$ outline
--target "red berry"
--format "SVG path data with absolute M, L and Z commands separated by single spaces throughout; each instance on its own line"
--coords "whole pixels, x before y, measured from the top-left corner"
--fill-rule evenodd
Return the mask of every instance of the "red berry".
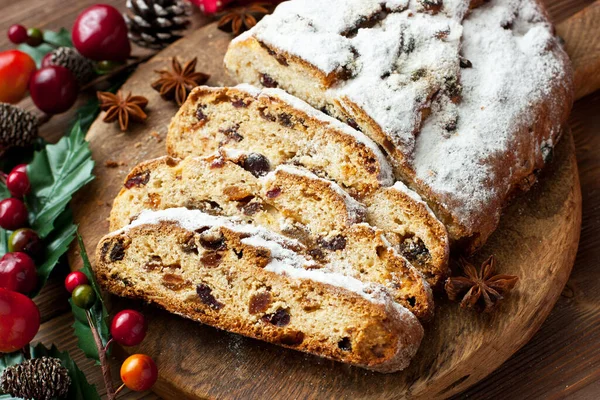
M 0 227 L 6 230 L 15 230 L 23 227 L 27 224 L 28 216 L 28 212 L 26 206 L 21 200 L 14 198 L 8 198 L 0 201 Z
M 34 262 L 27 254 L 19 252 L 7 253 L 0 259 L 0 287 L 13 291 L 25 294 L 32 292 L 36 288 L 38 280 L 35 264 Z
M 79 52 L 85 57 L 97 61 L 109 60 L 110 61 L 125 61 L 129 56 L 131 52 L 131 46 L 128 37 L 128 30 L 124 19 L 120 12 L 115 8 L 111 6 L 103 4 L 99 4 L 88 8 L 81 13 L 76 20 L 72 30 L 72 37 L 74 45 Z
M 123 310 L 116 315 L 112 321 L 111 328 L 111 334 L 114 340 L 118 343 L 125 346 L 135 346 L 141 343 L 146 335 L 147 325 L 145 318 L 142 313 L 132 310 Z
M 36 71 L 31 78 L 29 86 L 30 93 L 33 101 L 39 109 L 48 114 L 60 114 L 70 109 L 77 99 L 79 88 L 75 77 L 71 71 L 64 67 L 60 66 L 48 66 Z
M 9 252 L 24 252 L 34 259 L 39 259 L 44 250 L 43 242 L 39 237 L 36 232 L 31 229 L 23 228 L 13 232 L 9 238 L 8 243 L 8 248 Z
M 30 183 L 26 172 L 18 171 L 13 170 L 7 177 L 6 181 L 6 185 L 9 191 L 13 197 L 21 198 L 26 195 L 30 192 Z
M 134 354 L 126 359 L 122 364 L 120 372 L 121 378 L 126 387 L 133 391 L 145 391 L 151 388 L 158 378 L 158 371 L 155 362 L 149 356 L 141 354 Z
M 80 271 L 75 271 L 68 274 L 65 280 L 65 287 L 68 292 L 72 293 L 75 288 L 80 285 L 84 285 L 89 283 L 88 279 L 86 275 Z
M 13 172 L 22 172 L 27 173 L 27 164 L 18 164 L 10 171 Z
M 10 50 L 8 51 L 0 52 L 0 102 L 12 103 L 13 104 L 19 102 L 27 94 L 28 83 L 31 76 L 36 69 L 35 61 L 27 54 L 18 50 Z
M 0 352 L 8 353 L 13 352 L 24 347 L 34 338 L 40 327 L 40 316 L 39 311 L 34 302 L 25 295 L 15 292 L 0 288 Z
M 9 27 L 8 32 L 8 37 L 11 42 L 15 44 L 21 44 L 27 41 L 28 37 L 27 30 L 24 26 L 16 24 Z

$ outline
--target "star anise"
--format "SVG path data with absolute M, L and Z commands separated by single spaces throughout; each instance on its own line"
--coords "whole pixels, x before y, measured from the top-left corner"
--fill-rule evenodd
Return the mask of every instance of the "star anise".
M 129 125 L 130 120 L 138 122 L 142 122 L 147 119 L 147 115 L 144 111 L 149 101 L 143 96 L 132 96 L 131 91 L 125 98 L 120 90 L 117 94 L 115 94 L 108 92 L 97 92 L 97 97 L 100 102 L 100 108 L 106 112 L 103 121 L 109 123 L 117 120 L 118 119 L 121 131 L 126 131 Z
M 161 77 L 151 84 L 152 88 L 159 92 L 162 97 L 167 100 L 174 100 L 179 106 L 184 103 L 192 89 L 207 82 L 210 77 L 209 75 L 195 71 L 197 62 L 197 58 L 187 62 L 182 67 L 177 58 L 173 56 L 171 70 L 164 69 L 155 71 Z
M 231 8 L 222 14 L 218 23 L 218 28 L 223 31 L 232 33 L 236 36 L 245 31 L 250 29 L 255 26 L 260 19 L 271 12 L 272 8 L 271 4 L 264 2 L 256 2 Z
M 495 275 L 495 262 L 493 254 L 483 263 L 479 271 L 471 264 L 465 260 L 461 260 L 465 277 L 449 277 L 445 285 L 445 289 L 448 295 L 449 299 L 455 301 L 460 300 L 461 307 L 474 309 L 488 313 L 492 311 L 497 305 L 510 291 L 515 285 L 519 278 L 511 275 Z

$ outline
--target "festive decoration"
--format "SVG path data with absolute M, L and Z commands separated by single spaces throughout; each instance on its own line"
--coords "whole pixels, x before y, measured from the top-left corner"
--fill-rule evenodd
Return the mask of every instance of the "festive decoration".
M 26 41 L 27 44 L 32 47 L 36 47 L 40 45 L 44 42 L 43 32 L 39 29 L 35 28 L 29 28 L 27 31 L 27 35 L 28 37 Z
M 445 286 L 446 291 L 450 300 L 455 301 L 460 300 L 461 307 L 466 308 L 470 308 L 488 313 L 492 311 L 498 304 L 512 289 L 518 281 L 518 277 L 509 275 L 495 275 L 495 261 L 493 256 L 490 256 L 482 265 L 479 272 L 474 266 L 463 259 L 462 261 L 465 277 L 452 277 L 447 280 Z
M 16 103 L 24 97 L 27 91 L 28 86 L 28 82 L 36 67 L 34 60 L 27 54 L 18 50 L 10 50 L 8 51 L 0 52 L 0 102 L 12 103 Z
M 36 287 L 38 282 L 35 264 L 32 258 L 26 254 L 21 252 L 16 252 L 14 253 L 6 253 L 0 260 L 0 287 L 13 291 L 25 294 L 32 292 Z
M 158 378 L 158 371 L 155 363 L 149 356 L 142 354 L 134 354 L 126 359 L 121 366 L 120 375 L 125 386 L 131 390 L 136 391 L 145 391 L 151 388 Z
M 149 102 L 145 97 L 139 96 L 133 96 L 130 92 L 125 98 L 120 91 L 115 94 L 108 92 L 98 92 L 97 96 L 100 103 L 100 108 L 106 113 L 103 119 L 104 122 L 109 123 L 118 120 L 121 131 L 126 131 L 128 128 L 130 120 L 138 122 L 143 122 L 148 118 L 144 110 Z
M 72 72 L 80 86 L 90 82 L 96 75 L 94 65 L 90 60 L 82 56 L 76 49 L 68 47 L 59 47 L 46 55 L 42 62 L 42 67 L 53 66 L 61 66 L 66 68 Z
M 22 25 L 15 24 L 9 27 L 7 34 L 8 38 L 12 43 L 17 44 L 21 44 L 27 42 L 28 36 L 27 29 Z
M 0 204 L 0 228 L 8 230 L 15 230 L 23 227 L 27 223 L 28 213 L 26 206 L 21 200 L 14 198 L 9 198 L 1 201 Z
M 8 250 L 11 252 L 21 252 L 25 253 L 34 259 L 38 259 L 44 254 L 44 245 L 38 234 L 34 230 L 27 228 L 21 228 L 14 231 L 10 236 L 8 242 Z
M 189 21 L 187 17 L 191 14 L 191 8 L 188 2 L 183 0 L 128 0 L 126 4 L 128 10 L 124 15 L 129 31 L 129 37 L 133 42 L 142 47 L 156 49 L 161 49 L 174 42 L 182 37 L 182 31 L 189 25 Z
M 88 8 L 81 13 L 76 20 L 72 30 L 72 39 L 75 47 L 83 56 L 96 61 L 108 60 L 113 61 L 124 62 L 130 56 L 131 48 L 127 32 L 127 27 L 124 18 L 117 9 L 111 6 L 103 4 L 98 4 Z
M 3 103 L 0 103 L 0 156 L 8 149 L 12 147 L 24 147 L 29 146 L 38 135 L 38 119 L 32 114 L 18 107 Z
M 2 288 L 0 288 L 0 304 L 3 304 L 0 308 L 0 352 L 9 353 L 20 349 L 29 343 L 34 337 L 38 331 L 40 326 L 40 314 L 38 309 L 34 302 L 25 295 Z
M 260 19 L 271 12 L 270 4 L 265 2 L 256 2 L 248 5 L 244 5 L 231 8 L 224 12 L 218 23 L 218 28 L 221 30 L 232 33 L 236 36 L 245 31 L 255 26 Z
M 61 360 L 57 358 L 42 357 L 28 360 L 16 365 L 6 368 L 2 375 L 0 384 L 3 392 L 19 398 L 41 400 L 50 400 L 63 397 L 67 394 L 71 383 L 71 379 L 69 375 L 69 371 L 61 365 Z
M 207 82 L 211 76 L 200 72 L 195 72 L 197 62 L 197 58 L 187 62 L 182 67 L 176 57 L 172 57 L 172 63 L 171 70 L 162 69 L 164 70 L 155 71 L 160 77 L 158 80 L 152 83 L 152 88 L 159 92 L 162 97 L 167 100 L 174 100 L 179 106 L 184 103 L 192 89 Z
M 10 193 L 13 197 L 21 198 L 26 195 L 30 192 L 31 186 L 27 175 L 26 168 L 26 164 L 20 164 L 13 168 L 6 178 L 6 186 Z
M 76 287 L 72 293 L 72 299 L 74 304 L 81 309 L 88 310 L 95 304 L 97 297 L 95 292 L 91 286 L 87 284 L 83 284 Z
M 71 108 L 77 99 L 79 89 L 76 78 L 71 71 L 64 67 L 60 66 L 48 66 L 37 71 L 32 75 L 29 86 L 30 94 L 33 101 L 39 109 L 48 114 L 59 114 L 64 112 Z
M 135 346 L 141 343 L 145 337 L 147 329 L 147 324 L 144 316 L 140 312 L 132 310 L 123 310 L 114 317 L 112 321 L 110 330 L 113 340 L 122 345 L 127 346 Z
M 75 271 L 70 273 L 69 273 L 65 279 L 65 287 L 68 292 L 72 293 L 76 287 L 80 285 L 84 285 L 89 283 L 87 276 L 83 272 L 79 271 Z
M 25 43 L 19 45 L 18 49 L 26 53 L 32 57 L 36 63 L 39 69 L 40 68 L 44 57 L 49 53 L 58 47 L 73 47 L 70 32 L 63 28 L 56 32 L 48 30 L 43 31 L 43 35 L 44 43 L 35 47 L 30 46 Z

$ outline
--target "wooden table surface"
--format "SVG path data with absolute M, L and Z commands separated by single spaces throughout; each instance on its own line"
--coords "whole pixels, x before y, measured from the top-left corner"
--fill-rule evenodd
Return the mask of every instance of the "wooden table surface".
M 575 139 L 583 199 L 583 222 L 580 246 L 573 272 L 565 290 L 549 317 L 531 341 L 488 377 L 464 393 L 459 397 L 496 399 L 545 398 L 600 399 L 600 270 L 600 159 L 600 90 L 576 102 L 570 121 Z M 100 370 L 78 350 L 71 326 L 72 319 L 66 293 L 62 286 L 61 276 L 52 279 L 36 300 L 42 314 L 43 324 L 34 342 L 40 341 L 47 345 L 54 343 L 62 350 L 68 350 L 91 382 L 97 384 L 101 395 L 104 391 Z M 87 6 L 94 4 L 93 0 L 47 0 L 42 3 L 32 0 L 0 0 L 0 51 L 12 48 L 4 33 L 9 26 L 15 23 L 49 29 L 70 28 L 78 13 Z M 592 0 L 543 0 L 554 22 L 561 21 L 593 2 Z M 72 111 L 53 118 L 41 128 L 41 135 L 51 141 L 58 140 L 74 116 Z M 151 393 L 127 393 L 119 398 L 132 399 L 158 399 Z M 195 12 L 191 30 L 206 23 L 208 19 Z M 120 9 L 124 8 L 125 0 L 104 0 Z M 114 359 L 112 371 L 117 382 L 119 362 Z M 30 110 L 35 109 L 27 98 L 21 105 Z M 94 94 L 81 95 L 80 104 Z

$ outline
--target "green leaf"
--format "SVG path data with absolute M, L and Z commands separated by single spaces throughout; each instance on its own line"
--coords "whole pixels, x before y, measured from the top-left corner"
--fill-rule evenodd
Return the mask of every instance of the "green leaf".
M 39 282 L 37 290 L 29 295 L 33 298 L 37 295 L 46 282 L 52 271 L 59 261 L 61 257 L 68 249 L 70 244 L 74 238 L 78 227 L 72 223 L 72 214 L 70 209 L 65 209 L 55 221 L 55 228 L 45 240 L 46 248 L 45 258 L 43 263 L 37 267 Z
M 71 383 L 67 397 L 68 400 L 99 400 L 101 399 L 95 386 L 88 382 L 84 374 L 77 366 L 67 352 L 60 352 L 54 345 L 49 349 L 39 343 L 36 347 L 31 347 L 31 354 L 33 358 L 46 357 L 51 357 L 60 359 L 62 364 L 68 371 L 72 382 Z
M 94 165 L 88 143 L 85 140 L 85 135 L 79 123 L 76 123 L 69 135 L 65 136 L 56 144 L 48 145 L 42 150 L 35 153 L 34 158 L 27 168 L 32 189 L 32 193 L 26 199 L 31 216 L 30 225 L 42 238 L 46 238 L 54 228 L 54 222 L 66 208 L 74 193 L 93 179 L 92 172 Z
M 73 47 L 70 33 L 64 27 L 60 31 L 56 32 L 48 30 L 44 31 L 44 40 L 49 43 L 56 45 L 56 47 Z M 51 45 L 45 43 L 37 47 L 32 47 L 26 44 L 21 44 L 18 49 L 30 55 L 34 60 L 38 68 L 40 68 L 43 57 L 55 48 Z
M 96 327 L 104 347 L 109 339 L 110 333 L 107 322 L 108 318 L 108 313 L 102 299 L 102 295 L 100 288 L 95 279 L 91 266 L 82 238 L 78 235 L 77 237 L 81 256 L 83 262 L 83 266 L 81 270 L 88 278 L 90 284 L 96 293 L 97 299 L 93 307 L 89 310 L 92 318 L 92 321 Z M 87 357 L 95 360 L 99 363 L 99 357 L 98 352 L 91 329 L 89 325 L 85 311 L 74 305 L 71 299 L 69 300 L 75 319 L 74 327 L 75 335 L 78 339 L 78 345 Z

